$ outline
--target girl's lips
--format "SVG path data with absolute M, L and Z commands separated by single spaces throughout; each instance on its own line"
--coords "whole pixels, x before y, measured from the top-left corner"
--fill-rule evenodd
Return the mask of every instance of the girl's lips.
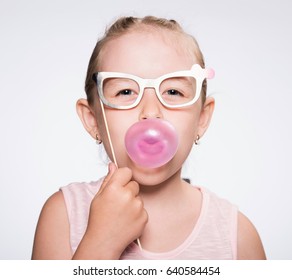
M 161 153 L 165 147 L 165 146 L 162 141 L 160 141 L 154 138 L 146 138 L 148 139 L 143 139 L 138 143 L 138 147 L 141 151 L 142 153 L 150 155 L 153 155 Z

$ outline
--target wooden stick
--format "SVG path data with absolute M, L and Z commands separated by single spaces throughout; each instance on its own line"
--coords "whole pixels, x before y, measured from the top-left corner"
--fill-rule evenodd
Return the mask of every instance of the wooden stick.
M 114 162 L 117 167 L 118 167 L 117 161 L 116 158 L 114 149 L 112 143 L 110 134 L 107 121 L 105 113 L 104 106 L 101 100 L 99 98 L 100 102 L 102 111 L 103 118 L 105 123 L 106 132 L 108 137 L 109 142 L 112 155 L 113 159 Z M 138 237 L 137 242 L 137 243 L 141 251 L 143 250 L 139 239 Z

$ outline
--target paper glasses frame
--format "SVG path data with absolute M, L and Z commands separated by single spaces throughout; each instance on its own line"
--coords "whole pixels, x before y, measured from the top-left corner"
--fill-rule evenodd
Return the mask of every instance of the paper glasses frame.
M 133 108 L 137 106 L 141 100 L 143 96 L 145 88 L 154 88 L 156 95 L 159 100 L 165 107 L 170 108 L 179 108 L 189 106 L 195 103 L 199 98 L 201 94 L 196 94 L 194 99 L 184 104 L 179 104 L 171 105 L 166 103 L 161 96 L 159 92 L 159 87 L 162 81 L 169 78 L 178 77 L 192 77 L 196 79 L 196 93 L 201 91 L 202 86 L 204 78 L 211 79 L 214 77 L 214 70 L 210 68 L 206 69 L 202 68 L 199 64 L 194 64 L 190 70 L 179 71 L 163 75 L 155 79 L 144 79 L 134 75 L 124 73 L 116 72 L 97 72 L 93 74 L 93 79 L 97 85 L 98 94 L 103 103 L 111 108 L 124 110 Z M 139 85 L 140 91 L 138 97 L 133 104 L 127 105 L 125 106 L 112 104 L 105 99 L 103 92 L 103 81 L 108 78 L 125 78 L 133 80 Z

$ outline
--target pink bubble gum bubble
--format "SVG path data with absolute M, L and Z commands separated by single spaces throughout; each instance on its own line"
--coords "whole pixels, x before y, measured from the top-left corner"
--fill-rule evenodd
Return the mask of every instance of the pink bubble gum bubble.
M 132 161 L 136 163 L 138 166 L 146 168 L 156 168 L 162 166 L 171 160 L 174 156 L 178 148 L 178 136 L 176 131 L 174 127 L 168 122 L 164 120 L 158 119 L 146 119 L 138 122 L 131 126 L 128 130 L 125 137 L 125 144 L 127 152 Z

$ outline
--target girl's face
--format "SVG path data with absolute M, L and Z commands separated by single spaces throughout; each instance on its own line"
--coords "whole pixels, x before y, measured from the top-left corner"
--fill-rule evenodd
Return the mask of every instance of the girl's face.
M 126 110 L 122 110 L 112 109 L 105 106 L 105 111 L 112 142 L 119 167 L 127 166 L 132 169 L 134 178 L 139 183 L 143 185 L 152 185 L 161 183 L 180 171 L 183 163 L 189 154 L 191 149 L 198 134 L 202 136 L 210 119 L 204 113 L 204 105 L 202 105 L 201 98 L 193 105 L 187 107 L 176 109 L 170 109 L 163 106 L 158 99 L 153 88 L 149 88 L 145 90 L 142 101 L 134 108 Z M 171 32 L 165 30 L 163 35 L 171 36 L 167 39 L 158 32 L 143 31 L 129 33 L 108 42 L 102 51 L 99 67 L 99 71 L 119 72 L 131 74 L 145 78 L 156 78 L 165 74 L 177 71 L 191 69 L 192 65 L 198 62 L 195 56 L 191 56 L 189 51 L 185 50 L 184 44 L 178 45 L 177 41 L 181 39 Z M 126 152 L 124 143 L 125 135 L 129 127 L 138 121 L 150 118 L 160 118 L 168 121 L 176 128 L 179 138 L 179 147 L 177 152 L 173 159 L 164 166 L 154 169 L 144 169 L 137 166 L 131 161 Z M 96 98 L 94 108 L 99 136 L 103 141 L 108 155 L 112 158 L 109 144 L 98 98 Z M 208 104 L 209 100 L 204 104 Z

